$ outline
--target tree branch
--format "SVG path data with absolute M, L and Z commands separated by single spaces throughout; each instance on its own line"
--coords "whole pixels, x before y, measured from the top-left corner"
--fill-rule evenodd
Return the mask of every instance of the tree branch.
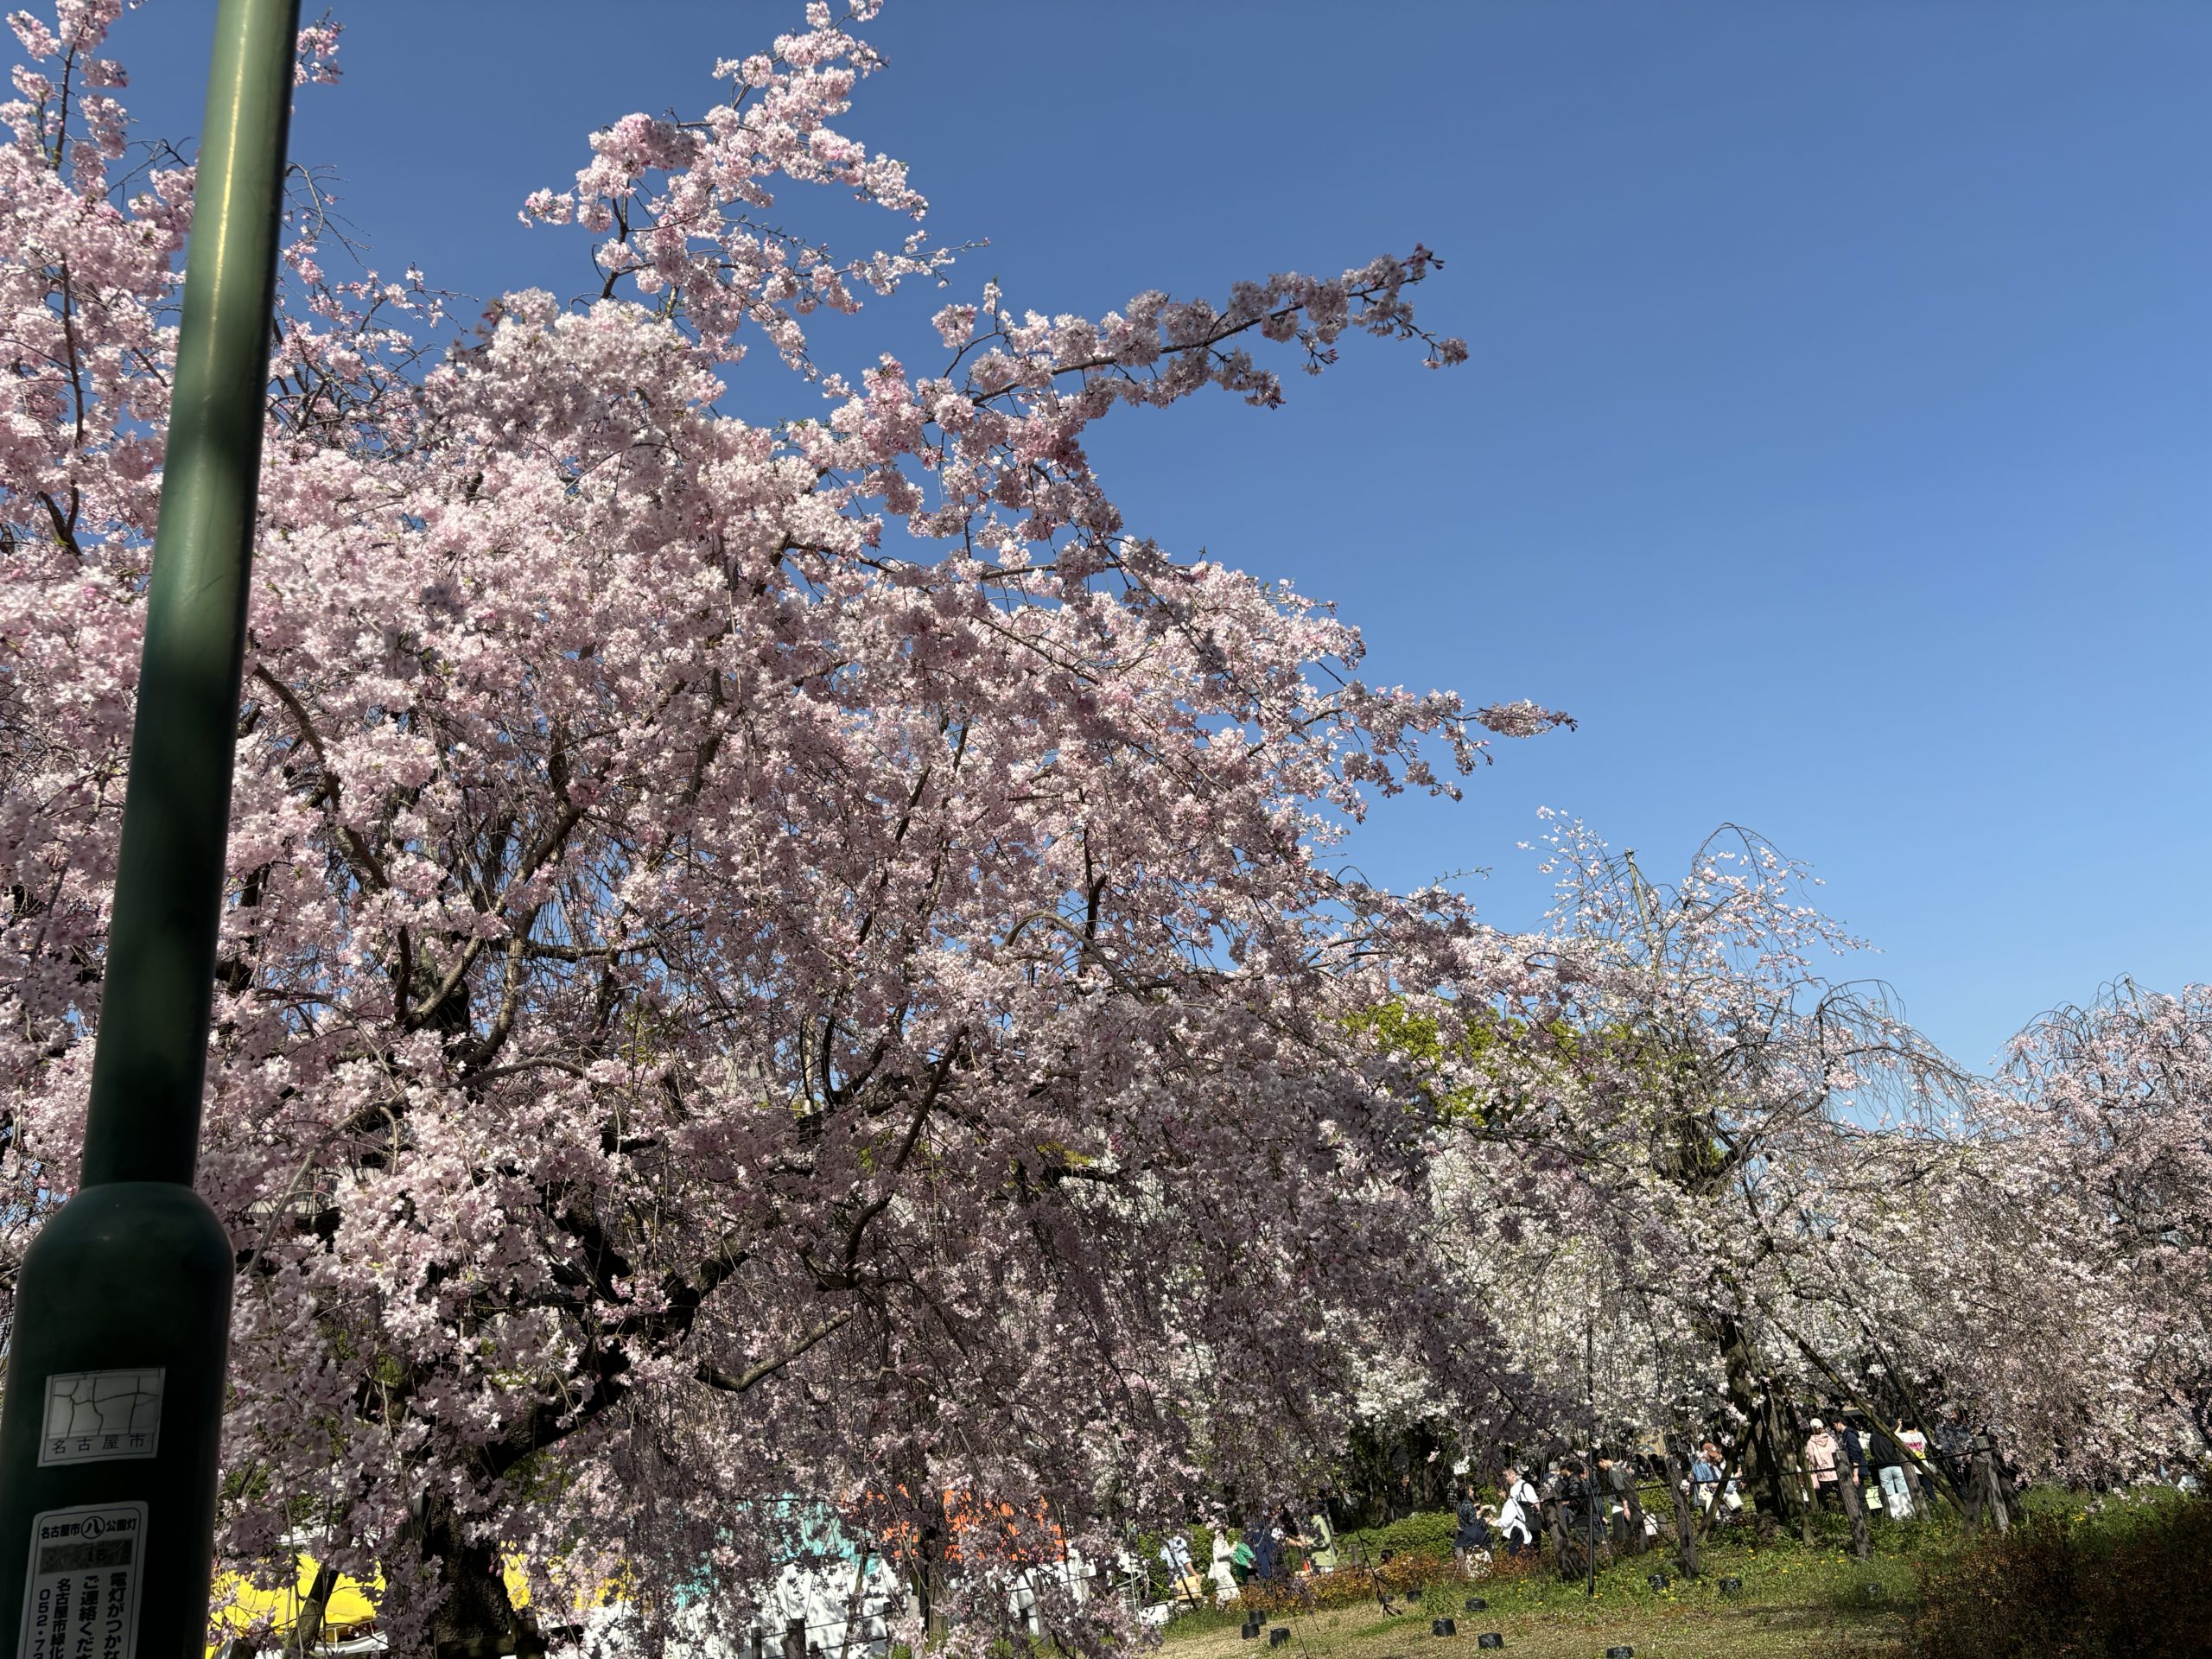
M 695 1371 L 696 1379 L 718 1390 L 735 1394 L 743 1393 L 804 1355 L 814 1346 L 851 1321 L 855 1314 L 849 1307 L 829 1318 L 807 1332 L 794 1346 L 778 1357 L 760 1362 L 735 1376 L 704 1362 Z

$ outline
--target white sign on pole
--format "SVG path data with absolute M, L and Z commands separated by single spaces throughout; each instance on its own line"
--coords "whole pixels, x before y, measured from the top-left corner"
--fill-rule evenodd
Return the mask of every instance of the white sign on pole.
M 130 1502 L 48 1510 L 33 1520 L 18 1659 L 135 1659 L 147 1506 Z

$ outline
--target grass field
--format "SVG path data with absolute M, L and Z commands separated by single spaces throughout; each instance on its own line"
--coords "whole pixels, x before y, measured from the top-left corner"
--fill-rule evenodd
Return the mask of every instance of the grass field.
M 1669 1556 L 1655 1552 L 1599 1572 L 1594 1599 L 1580 1582 L 1565 1585 L 1548 1573 L 1516 1580 L 1432 1587 L 1415 1610 L 1386 1617 L 1377 1604 L 1271 1617 L 1266 1624 L 1290 1630 L 1281 1649 L 1240 1637 L 1241 1613 L 1232 1611 L 1191 1614 L 1172 1624 L 1166 1637 L 1176 1659 L 1445 1659 L 1447 1654 L 1478 1652 L 1477 1633 L 1494 1630 L 1505 1638 L 1504 1653 L 1542 1659 L 1602 1659 L 1610 1646 L 1632 1646 L 1637 1659 L 1808 1659 L 1894 1652 L 1916 1590 L 1915 1560 L 1923 1549 L 1944 1547 L 1937 1535 L 1883 1529 L 1882 1547 L 1869 1563 L 1859 1563 L 1826 1542 L 1808 1548 L 1796 1541 L 1765 1548 L 1723 1541 L 1705 1550 L 1700 1579 L 1653 1590 L 1647 1575 L 1673 1569 Z M 1445 1639 L 1431 1635 L 1431 1619 L 1441 1614 L 1455 1619 L 1459 1634 Z M 1718 1586 L 1724 1575 L 1742 1579 L 1741 1592 L 1724 1599 Z M 1464 1597 L 1478 1593 L 1490 1604 L 1483 1612 L 1465 1611 Z
M 1632 1648 L 1636 1659 L 2027 1659 L 2047 1652 L 2093 1659 L 2206 1659 L 2212 1643 L 2212 1503 L 2152 1486 L 2097 1498 L 2044 1488 L 2026 1494 L 2009 1536 L 1965 1540 L 1953 1515 L 1899 1526 L 1878 1519 L 1869 1562 L 1852 1559 L 1840 1517 L 1820 1516 L 1810 1544 L 1785 1531 L 1762 1542 L 1749 1527 L 1725 1530 L 1705 1546 L 1697 1580 L 1675 1579 L 1670 1554 L 1656 1549 L 1600 1569 L 1592 1597 L 1535 1562 L 1474 1582 L 1458 1580 L 1434 1544 L 1449 1516 L 1416 1516 L 1359 1539 L 1370 1560 L 1392 1548 L 1399 1581 L 1427 1584 L 1416 1603 L 1398 1593 L 1388 1611 L 1372 1597 L 1373 1575 L 1343 1573 L 1316 1582 L 1326 1610 L 1299 1611 L 1285 1595 L 1256 1642 L 1241 1638 L 1242 1608 L 1194 1612 L 1173 1620 L 1166 1634 L 1171 1659 L 1440 1659 L 1476 1658 L 1479 1632 L 1500 1632 L 1505 1655 L 1545 1659 L 1604 1659 L 1608 1649 Z M 1448 1614 L 1459 1628 L 1448 1639 L 1432 1635 L 1431 1619 Z M 1722 1578 L 1740 1579 L 1740 1592 L 1723 1597 Z M 1488 1601 L 1480 1612 L 1464 1609 L 1470 1594 Z M 1275 1627 L 1287 1632 L 1279 1649 L 1266 1637 Z

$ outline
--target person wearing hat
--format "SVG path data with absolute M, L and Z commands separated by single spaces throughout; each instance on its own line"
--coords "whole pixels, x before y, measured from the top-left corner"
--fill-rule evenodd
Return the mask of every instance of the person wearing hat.
M 1812 1478 L 1815 1505 L 1840 1504 L 1836 1485 L 1840 1443 L 1820 1418 L 1811 1420 L 1811 1432 L 1804 1448 L 1808 1469 Z

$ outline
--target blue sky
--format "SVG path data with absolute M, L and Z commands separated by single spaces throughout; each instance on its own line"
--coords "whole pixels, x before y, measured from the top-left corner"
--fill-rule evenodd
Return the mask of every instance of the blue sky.
M 1247 273 L 1344 266 L 1424 241 L 1448 261 L 1421 297 L 1426 320 L 1471 340 L 1471 364 L 1434 375 L 1410 351 L 1366 341 L 1271 414 L 1224 398 L 1111 422 L 1092 452 L 1134 528 L 1334 598 L 1369 636 L 1371 677 L 1569 709 L 1582 729 L 1501 749 L 1464 803 L 1395 802 L 1357 833 L 1353 852 L 1370 875 L 1402 886 L 1471 868 L 1492 920 L 1527 925 L 1545 898 L 1525 853 L 1541 804 L 1583 817 L 1655 871 L 1678 867 L 1719 822 L 1746 823 L 1817 867 L 1832 910 L 1883 948 L 1872 963 L 1935 1040 L 1980 1064 L 2024 1020 L 2123 972 L 2165 987 L 2212 975 L 2207 657 L 2212 632 L 2212 5 L 1883 0 L 1590 4 L 1573 0 L 893 0 L 871 33 L 893 65 L 864 89 L 847 130 L 910 162 L 944 239 L 989 238 L 954 275 L 957 297 L 996 276 L 1017 306 L 1099 312 L 1146 287 L 1215 292 Z M 708 70 L 796 22 L 799 0 L 378 0 L 343 9 L 345 83 L 302 97 L 294 156 L 332 166 L 377 264 L 470 293 L 583 285 L 584 241 L 514 222 L 518 198 L 582 164 L 584 131 L 633 109 L 695 113 L 714 97 Z M 212 5 L 155 0 L 117 32 L 146 136 L 196 128 Z M 851 335 L 929 362 L 926 289 Z M 796 413 L 808 398 L 760 354 L 739 397 Z

